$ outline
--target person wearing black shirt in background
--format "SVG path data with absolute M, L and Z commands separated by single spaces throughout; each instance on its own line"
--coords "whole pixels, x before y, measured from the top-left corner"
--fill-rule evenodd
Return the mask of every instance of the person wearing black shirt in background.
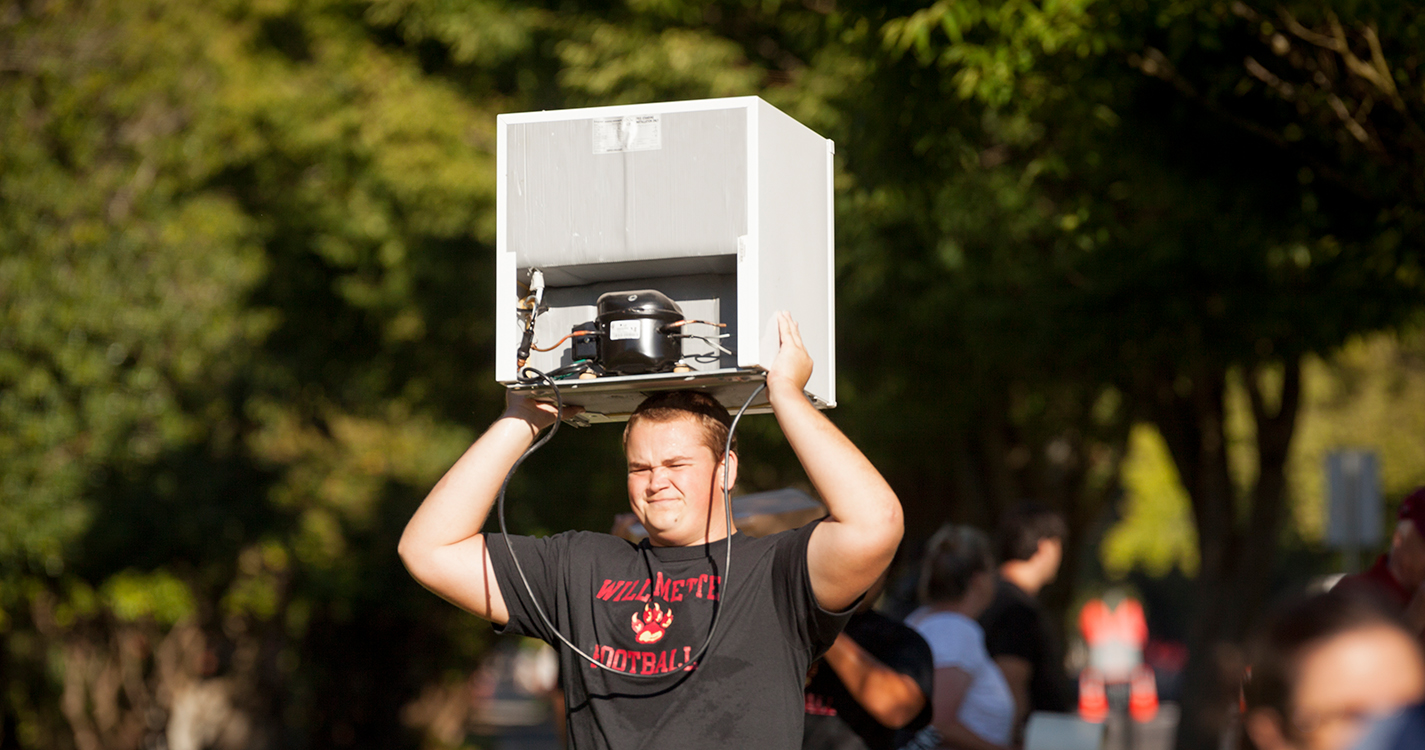
M 1020 738 L 1029 715 L 1034 711 L 1068 712 L 1073 708 L 1056 629 L 1036 597 L 1041 589 L 1056 578 L 1062 558 L 1063 543 L 1067 535 L 1066 523 L 1061 515 L 1034 502 L 1024 502 L 1002 519 L 998 535 L 999 575 L 994 600 L 978 620 L 985 632 L 987 650 L 1004 674 L 1016 701 L 1016 738 Z
M 886 578 L 886 573 L 868 592 L 844 630 L 820 661 L 812 665 L 806 690 L 806 712 L 802 750 L 893 750 L 901 744 L 896 740 L 908 737 L 930 723 L 934 669 L 930 646 L 911 628 L 872 609 Z

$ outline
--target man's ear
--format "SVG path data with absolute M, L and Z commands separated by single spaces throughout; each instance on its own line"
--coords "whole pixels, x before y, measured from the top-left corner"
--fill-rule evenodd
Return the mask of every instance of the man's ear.
M 1249 711 L 1245 718 L 1244 728 L 1248 737 L 1257 750 L 1289 750 L 1291 746 L 1284 735 L 1282 722 L 1283 718 L 1276 710 L 1269 708 L 1257 708 Z
M 730 451 L 727 455 L 727 488 L 730 489 L 736 485 L 738 474 L 738 454 Z M 724 468 L 722 460 L 716 466 L 717 474 L 715 480 L 715 486 L 721 489 L 722 485 Z

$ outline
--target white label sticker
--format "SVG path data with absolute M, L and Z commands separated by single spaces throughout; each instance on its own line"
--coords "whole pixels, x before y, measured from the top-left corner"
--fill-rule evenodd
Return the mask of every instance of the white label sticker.
M 641 322 L 638 320 L 615 320 L 610 322 L 609 335 L 611 340 L 639 339 L 641 331 Z
M 661 149 L 661 115 L 631 115 L 620 117 L 593 118 L 593 150 L 594 154 L 655 150 Z

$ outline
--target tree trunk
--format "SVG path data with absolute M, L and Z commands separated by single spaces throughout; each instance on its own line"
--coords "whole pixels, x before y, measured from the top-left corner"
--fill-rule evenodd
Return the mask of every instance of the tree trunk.
M 1300 362 L 1293 359 L 1285 365 L 1282 375 L 1283 381 L 1274 412 L 1262 392 L 1259 378 L 1249 378 L 1248 387 L 1256 429 L 1259 471 L 1252 495 L 1251 513 L 1241 569 L 1242 602 L 1265 603 L 1269 594 L 1271 575 L 1275 568 L 1279 537 L 1287 517 L 1287 490 L 1286 467 L 1300 403 Z M 1253 625 L 1249 618 L 1243 625 Z
M 1225 428 L 1229 368 L 1221 365 L 1202 365 L 1186 379 L 1167 372 L 1156 378 L 1147 400 L 1154 421 L 1168 445 L 1191 502 L 1198 533 L 1200 567 L 1195 589 L 1196 617 L 1189 630 L 1189 662 L 1185 678 L 1183 716 L 1179 729 L 1179 747 L 1190 750 L 1216 747 L 1234 712 L 1241 671 L 1240 645 L 1249 626 L 1266 599 L 1276 561 L 1277 543 L 1285 516 L 1285 467 L 1299 404 L 1300 363 L 1292 360 L 1283 367 L 1281 390 L 1273 410 L 1260 386 L 1261 368 L 1250 370 L 1245 377 L 1256 429 L 1257 479 L 1241 500 L 1230 475 Z

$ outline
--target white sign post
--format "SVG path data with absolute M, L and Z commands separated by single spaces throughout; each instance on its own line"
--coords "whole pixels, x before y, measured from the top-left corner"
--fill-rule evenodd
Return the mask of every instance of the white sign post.
M 1382 536 L 1382 522 L 1383 506 L 1379 487 L 1378 462 L 1374 451 L 1353 449 L 1333 451 L 1326 456 L 1328 511 L 1327 544 L 1344 551 L 1349 573 L 1361 570 L 1360 552 L 1362 548 L 1372 548 L 1379 544 Z

